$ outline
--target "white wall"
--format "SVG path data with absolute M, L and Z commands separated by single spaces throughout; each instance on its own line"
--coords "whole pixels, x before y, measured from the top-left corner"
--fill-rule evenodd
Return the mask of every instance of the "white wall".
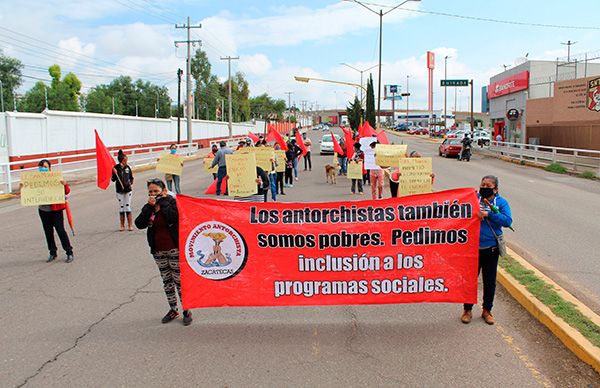
M 3 130 L 6 130 L 8 156 L 22 156 L 60 152 L 70 152 L 78 150 L 89 150 L 95 148 L 94 128 L 96 130 L 107 147 L 138 146 L 157 143 L 172 142 L 177 141 L 177 118 L 159 119 L 77 112 L 46 111 L 41 114 L 13 112 L 0 113 L 0 159 L 2 155 L 1 143 Z M 194 141 L 228 137 L 228 124 L 224 122 L 193 120 L 192 131 Z M 254 123 L 233 123 L 233 136 L 246 135 L 249 130 L 258 133 L 264 132 L 264 122 L 258 121 Z M 186 143 L 187 137 L 186 120 L 181 119 L 181 141 Z

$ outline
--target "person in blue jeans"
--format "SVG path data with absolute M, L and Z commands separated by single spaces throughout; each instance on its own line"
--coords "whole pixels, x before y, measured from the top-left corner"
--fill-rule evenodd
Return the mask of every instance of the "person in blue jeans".
M 510 227 L 512 224 L 512 219 L 511 210 L 508 201 L 499 195 L 498 190 L 498 179 L 496 176 L 488 175 L 482 178 L 478 195 L 480 203 L 480 210 L 478 214 L 480 220 L 480 233 L 478 267 L 480 273 L 482 273 L 483 287 L 483 294 L 482 317 L 487 324 L 493 325 L 495 320 L 491 312 L 492 310 L 496 286 L 496 280 L 499 252 L 497 237 L 502 235 L 502 227 Z M 464 304 L 464 310 L 460 320 L 466 324 L 470 323 L 472 316 L 472 310 L 473 304 Z
M 180 177 L 179 175 L 171 174 L 165 174 L 165 178 L 167 187 L 169 191 L 173 191 L 173 184 L 174 186 L 175 191 L 176 195 L 181 193 L 180 184 Z M 172 155 L 176 155 L 177 151 L 177 145 L 175 144 L 171 144 L 169 148 L 169 153 Z
M 218 165 L 216 194 L 217 196 L 221 195 L 221 185 L 223 178 L 227 175 L 226 164 L 226 159 L 225 155 L 229 154 L 233 154 L 233 152 L 227 145 L 225 141 L 219 141 L 220 149 L 216 154 L 213 160 L 210 169 Z M 226 189 L 224 195 L 228 194 Z

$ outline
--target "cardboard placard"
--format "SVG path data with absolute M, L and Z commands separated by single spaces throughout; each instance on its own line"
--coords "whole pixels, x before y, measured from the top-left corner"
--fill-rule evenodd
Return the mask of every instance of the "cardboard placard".
M 156 167 L 156 171 L 161 172 L 168 174 L 176 175 L 181 176 L 183 171 L 183 160 L 180 156 L 169 154 L 162 154 L 159 159 Z
M 363 164 L 364 163 L 360 162 L 349 161 L 348 163 L 347 174 L 347 178 L 350 179 L 358 179 L 362 180 L 363 176 Z
M 408 145 L 399 145 L 377 144 L 375 150 L 375 161 L 378 166 L 383 167 L 387 167 L 394 166 L 398 165 L 398 159 L 405 158 L 407 150 Z
M 432 171 L 432 158 L 403 158 L 399 160 L 399 167 L 401 175 L 399 177 L 399 196 L 430 193 L 432 192 L 432 181 L 431 177 Z
M 238 196 L 243 197 L 255 194 L 257 194 L 256 154 L 253 152 L 245 153 L 241 153 L 237 153 L 225 155 L 226 161 L 228 180 L 228 190 L 229 196 Z
M 275 152 L 277 160 L 277 166 L 276 171 L 279 172 L 285 172 L 286 164 L 286 158 L 285 151 L 283 150 L 275 150 Z
M 212 168 L 210 168 L 211 165 L 214 159 L 215 158 L 209 158 L 207 157 L 203 159 L 203 164 L 205 171 L 212 174 L 216 174 L 218 170 L 218 165 L 216 165 Z
M 61 171 L 51 171 L 47 172 L 22 172 L 21 177 L 22 188 L 21 189 L 21 206 L 33 206 L 57 204 L 61 204 L 65 203 L 65 187 L 61 182 L 63 176 Z

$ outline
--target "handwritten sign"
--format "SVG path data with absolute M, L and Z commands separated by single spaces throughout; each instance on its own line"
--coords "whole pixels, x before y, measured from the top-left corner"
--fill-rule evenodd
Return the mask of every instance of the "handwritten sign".
M 33 206 L 57 204 L 61 204 L 65 203 L 65 189 L 61 181 L 63 179 L 62 172 L 58 171 L 54 172 L 23 172 L 21 175 L 21 181 L 23 185 L 21 191 L 21 206 Z
M 239 196 L 243 197 L 255 194 L 257 194 L 257 185 L 256 181 L 257 177 L 256 168 L 256 154 L 252 152 L 248 153 L 241 153 L 227 154 L 226 157 L 227 175 L 229 176 L 228 183 L 228 191 L 230 196 Z
M 274 149 L 270 147 L 245 147 L 235 152 L 242 154 L 247 153 L 254 153 L 256 157 L 256 165 L 266 171 L 271 171 L 271 161 L 274 157 Z
M 205 171 L 212 174 L 216 174 L 218 171 L 218 165 L 216 165 L 212 168 L 210 168 L 211 165 L 214 159 L 215 158 L 211 158 L 205 157 L 203 160 L 203 164 Z
M 360 138 L 361 150 L 364 154 L 364 165 L 365 169 L 370 170 L 376 170 L 380 168 L 375 161 L 375 154 L 374 149 L 370 148 L 370 144 L 377 141 L 377 137 L 366 137 L 364 138 Z
M 362 168 L 363 170 L 363 165 L 362 161 L 358 162 L 350 161 L 348 163 L 347 178 L 350 179 L 358 179 L 362 180 L 363 179 Z
M 158 162 L 156 167 L 156 171 L 161 172 L 168 174 L 176 175 L 181 176 L 183 171 L 183 159 L 177 155 L 167 154 L 163 154 L 160 158 Z
M 398 160 L 405 157 L 407 150 L 408 145 L 399 145 L 377 144 L 375 150 L 375 161 L 378 166 L 385 167 L 394 166 L 398 164 Z
M 400 177 L 399 182 L 399 195 L 401 196 L 417 194 L 430 193 L 432 192 L 432 184 L 431 180 L 432 168 L 432 158 L 403 158 L 399 160 Z
M 276 171 L 279 172 L 285 172 L 286 164 L 286 158 L 285 151 L 283 150 L 275 150 L 275 152 L 277 160 L 277 166 Z

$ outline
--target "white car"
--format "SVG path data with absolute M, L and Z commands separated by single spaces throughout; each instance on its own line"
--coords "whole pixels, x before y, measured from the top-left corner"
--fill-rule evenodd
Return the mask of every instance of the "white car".
M 491 141 L 491 135 L 489 132 L 482 130 L 476 130 L 474 134 L 473 135 L 473 139 L 472 139 L 474 143 L 479 144 L 480 142 L 484 145 L 489 145 Z
M 334 152 L 334 146 L 333 139 L 331 135 L 332 134 L 325 134 L 320 141 L 320 153 L 321 155 L 326 154 L 333 154 Z M 338 143 L 341 141 L 341 136 L 334 134 Z

